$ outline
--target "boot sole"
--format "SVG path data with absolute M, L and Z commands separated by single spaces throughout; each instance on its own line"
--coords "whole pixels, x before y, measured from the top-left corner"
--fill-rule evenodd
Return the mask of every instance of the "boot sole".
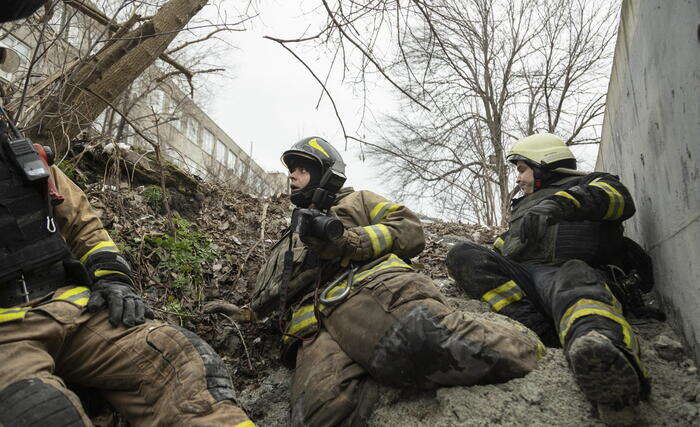
M 581 389 L 588 399 L 595 403 L 618 408 L 635 405 L 640 401 L 641 385 L 637 372 L 622 351 L 616 347 L 605 337 L 599 334 L 590 334 L 579 338 L 574 341 L 569 351 L 569 359 L 574 376 Z

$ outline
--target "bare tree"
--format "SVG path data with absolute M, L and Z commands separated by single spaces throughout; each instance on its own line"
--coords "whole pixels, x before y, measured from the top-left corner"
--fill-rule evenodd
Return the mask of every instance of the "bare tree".
M 334 1 L 320 0 L 328 18 L 326 25 L 317 32 L 290 39 L 271 38 L 291 51 L 294 43 L 316 43 L 334 48 L 344 73 L 355 73 L 353 81 L 362 85 L 374 74 L 382 75 L 399 91 L 405 100 L 400 116 L 389 117 L 374 130 L 375 138 L 358 138 L 345 132 L 346 139 L 361 141 L 369 154 L 392 180 L 401 196 L 427 198 L 438 202 L 448 217 L 493 224 L 506 218 L 512 192 L 509 183 L 509 171 L 505 158 L 507 146 L 517 138 L 539 131 L 559 132 L 570 144 L 595 143 L 602 118 L 606 85 L 615 33 L 618 2 L 586 2 L 582 0 L 413 0 L 409 2 L 341 0 Z M 321 84 L 325 83 L 309 65 L 305 64 Z

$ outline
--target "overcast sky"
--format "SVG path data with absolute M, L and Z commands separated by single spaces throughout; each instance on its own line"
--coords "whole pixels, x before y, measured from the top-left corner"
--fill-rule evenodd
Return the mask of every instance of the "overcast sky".
M 322 136 L 337 147 L 342 153 L 347 165 L 348 184 L 358 189 L 367 189 L 391 198 L 391 191 L 370 164 L 360 160 L 358 143 L 351 143 L 345 152 L 342 130 L 328 100 L 325 96 L 318 109 L 315 108 L 321 88 L 308 71 L 278 43 L 262 38 L 267 35 L 283 38 L 297 38 L 306 28 L 317 29 L 323 22 L 323 14 L 310 12 L 310 7 L 319 2 L 268 0 L 258 4 L 259 17 L 247 23 L 248 31 L 231 33 L 226 36 L 228 41 L 236 47 L 217 59 L 217 65 L 227 68 L 226 78 L 214 78 L 214 94 L 205 107 L 215 121 L 247 152 L 252 144 L 252 156 L 266 171 L 284 171 L 279 159 L 281 153 L 297 140 L 307 136 Z M 342 84 L 336 73 L 335 78 L 331 77 L 328 87 L 333 95 L 349 134 L 363 136 L 363 130 L 357 131 L 362 113 L 362 95 L 355 93 L 350 83 Z M 383 81 L 371 90 L 372 110 L 390 113 L 398 111 L 397 93 Z M 305 59 L 318 75 L 325 76 L 331 59 L 323 52 L 314 52 L 295 44 L 293 48 Z M 589 146 L 583 150 L 588 161 L 581 168 L 592 169 L 598 147 Z M 416 210 L 440 217 L 439 213 L 428 206 L 410 206 Z M 213 9 L 205 9 L 203 13 L 215 13 Z

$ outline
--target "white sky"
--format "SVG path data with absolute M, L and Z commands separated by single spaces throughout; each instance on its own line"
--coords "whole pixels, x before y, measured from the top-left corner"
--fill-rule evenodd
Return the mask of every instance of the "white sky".
M 254 160 L 268 171 L 285 171 L 279 159 L 282 152 L 298 140 L 308 136 L 322 136 L 341 151 L 347 166 L 348 185 L 388 195 L 388 191 L 382 184 L 381 178 L 375 177 L 370 165 L 359 160 L 358 143 L 349 144 L 346 152 L 342 131 L 329 100 L 325 96 L 318 109 L 315 108 L 322 89 L 310 73 L 293 56 L 277 43 L 263 38 L 264 35 L 295 38 L 309 26 L 316 29 L 322 21 L 319 14 L 301 14 L 299 2 L 285 1 L 266 1 L 259 5 L 260 17 L 248 23 L 249 31 L 229 34 L 228 39 L 237 49 L 231 49 L 227 58 L 221 58 L 221 66 L 226 67 L 229 78 L 214 81 L 216 95 L 206 109 L 214 120 L 247 152 L 252 142 Z M 328 87 L 334 98 L 349 133 L 356 136 L 362 108 L 362 94 L 355 94 L 350 84 L 340 84 L 339 77 L 329 82 Z M 325 54 L 302 49 L 302 45 L 292 45 L 296 53 L 306 60 L 319 76 L 325 76 L 330 60 Z M 398 107 L 390 91 L 378 87 L 372 96 L 372 104 L 394 112 Z
M 236 48 L 231 48 L 224 57 L 216 58 L 216 65 L 227 69 L 226 77 L 212 78 L 214 96 L 205 108 L 216 122 L 248 152 L 252 143 L 252 156 L 266 171 L 284 171 L 279 159 L 282 152 L 299 139 L 308 136 L 320 136 L 325 138 L 340 150 L 347 165 L 348 184 L 358 189 L 367 189 L 391 198 L 391 189 L 384 185 L 384 180 L 369 162 L 362 162 L 359 157 L 359 145 L 351 142 L 345 152 L 342 131 L 327 97 L 315 108 L 321 89 L 309 72 L 279 44 L 262 37 L 268 35 L 283 38 L 297 38 L 307 27 L 311 33 L 323 23 L 324 16 L 320 13 L 306 13 L 319 2 L 301 1 L 268 0 L 258 3 L 259 17 L 246 24 L 248 31 L 229 33 L 224 37 Z M 334 98 L 349 134 L 362 136 L 362 130 L 358 131 L 362 109 L 362 95 L 355 92 L 351 83 L 340 83 L 340 73 L 329 79 L 328 87 Z M 399 110 L 396 91 L 385 82 L 379 81 L 371 93 L 373 111 L 393 113 Z M 308 63 L 321 78 L 325 77 L 331 57 L 324 52 L 313 52 L 299 44 L 291 44 L 292 49 Z M 575 148 L 575 153 L 583 158 L 579 168 L 593 170 L 598 146 Z M 434 216 L 441 216 L 430 206 L 417 206 L 413 203 L 410 208 Z M 216 10 L 204 9 L 203 14 L 212 14 Z

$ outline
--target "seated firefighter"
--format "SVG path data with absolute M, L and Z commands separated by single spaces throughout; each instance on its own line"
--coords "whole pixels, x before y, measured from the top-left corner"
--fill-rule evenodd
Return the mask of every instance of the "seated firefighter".
M 0 133 L 0 426 L 75 426 L 92 425 L 78 398 L 65 384 L 97 389 L 132 425 L 163 425 L 240 426 L 253 425 L 235 404 L 233 388 L 226 366 L 209 345 L 191 331 L 156 321 L 145 321 L 150 311 L 133 291 L 133 277 L 129 266 L 91 208 L 85 194 L 58 169 L 36 153 L 44 152 L 16 134 Z
M 609 279 L 600 268 L 613 262 L 624 249 L 622 222 L 634 214 L 635 206 L 629 193 L 616 176 L 605 173 L 583 173 L 576 171 L 576 159 L 562 140 L 553 134 L 536 134 L 518 141 L 506 157 L 517 167 L 517 184 L 525 195 L 513 200 L 509 229 L 495 241 L 493 251 L 471 243 L 462 243 L 454 246 L 447 255 L 446 263 L 450 274 L 467 293 L 488 303 L 492 310 L 517 320 L 536 332 L 547 345 L 561 343 L 574 376 L 587 398 L 595 403 L 615 407 L 634 405 L 649 393 L 649 382 L 640 358 L 639 344 L 633 330 L 623 316 L 622 307 L 605 282 Z
M 278 242 L 257 278 L 251 306 L 254 316 L 259 318 L 279 309 L 281 321 L 283 359 L 295 368 L 291 389 L 291 425 L 336 425 L 365 424 L 375 400 L 368 377 L 392 386 L 426 388 L 506 381 L 526 374 L 533 369 L 544 348 L 537 338 L 524 328 L 488 321 L 452 309 L 429 278 L 414 271 L 408 260 L 421 252 L 425 242 L 420 221 L 410 210 L 371 192 L 343 188 L 345 165 L 337 150 L 320 137 L 300 140 L 282 155 L 282 161 L 289 170 L 292 190 L 291 200 L 298 207 L 292 216 L 291 230 Z

